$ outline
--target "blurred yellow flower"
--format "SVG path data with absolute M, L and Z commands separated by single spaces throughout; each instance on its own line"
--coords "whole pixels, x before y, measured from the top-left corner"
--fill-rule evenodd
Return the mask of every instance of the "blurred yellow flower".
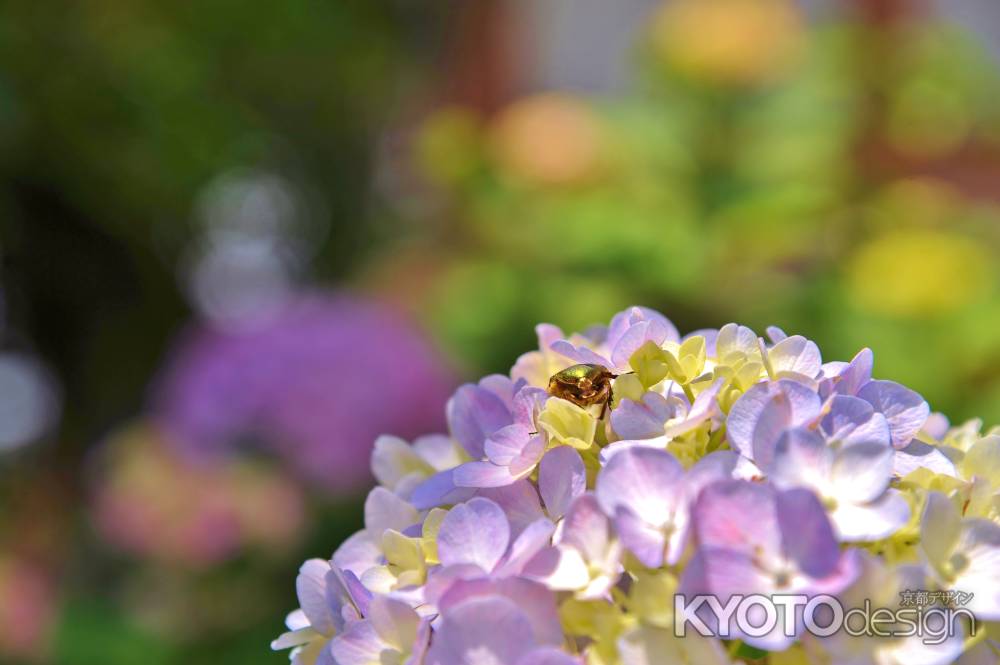
M 584 102 L 567 94 L 551 93 L 526 98 L 511 104 L 495 118 L 491 134 L 493 153 L 500 166 L 508 176 L 533 184 L 547 186 L 577 184 L 591 179 L 601 170 L 604 152 L 601 124 L 596 115 Z
M 784 0 L 674 0 L 663 5 L 653 18 L 651 36 L 653 49 L 667 64 L 683 75 L 721 85 L 749 85 L 765 82 L 781 74 L 799 53 L 804 37 L 802 19 L 792 4 Z
M 972 303 L 989 291 L 992 285 L 991 258 L 987 250 L 970 238 L 947 232 L 931 230 L 899 231 L 887 232 L 862 246 L 848 262 L 846 275 L 849 298 L 858 306 L 874 313 L 908 317 L 931 316 L 950 312 Z

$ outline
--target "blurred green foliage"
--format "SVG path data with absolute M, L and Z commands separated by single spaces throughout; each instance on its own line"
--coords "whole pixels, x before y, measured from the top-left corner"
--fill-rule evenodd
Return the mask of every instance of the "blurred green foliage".
M 436 241 L 414 237 L 412 245 L 434 258 L 436 278 L 417 307 L 476 370 L 503 370 L 527 342 L 526 327 L 542 319 L 575 330 L 635 301 L 665 311 L 684 331 L 736 320 L 754 327 L 774 325 L 815 338 L 832 359 L 848 359 L 863 345 L 875 349 L 878 374 L 906 381 L 955 420 L 978 415 L 1000 421 L 1000 297 L 995 267 L 1000 256 L 1000 215 L 994 188 L 971 185 L 963 177 L 970 151 L 992 155 L 992 173 L 1000 173 L 1000 76 L 995 62 L 966 34 L 941 22 L 918 20 L 877 28 L 845 19 L 808 26 L 780 0 L 680 0 L 665 5 L 637 38 L 638 90 L 611 98 L 588 98 L 557 91 L 519 99 L 492 117 L 453 107 L 430 116 L 415 140 L 417 160 L 429 185 L 428 196 L 452 213 Z

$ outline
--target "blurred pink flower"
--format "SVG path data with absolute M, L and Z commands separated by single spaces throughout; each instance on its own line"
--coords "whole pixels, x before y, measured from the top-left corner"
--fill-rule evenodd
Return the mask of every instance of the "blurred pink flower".
M 0 555 L 0 661 L 4 656 L 17 660 L 44 660 L 44 652 L 55 617 L 57 604 L 54 580 L 44 569 L 17 556 Z
M 130 553 L 170 563 L 196 567 L 206 566 L 235 555 L 244 547 L 284 548 L 294 542 L 304 523 L 304 499 L 294 482 L 272 469 L 247 461 L 194 465 L 186 460 L 151 427 L 137 424 L 112 437 L 103 452 L 101 475 L 97 478 L 93 509 L 97 528 L 111 543 Z

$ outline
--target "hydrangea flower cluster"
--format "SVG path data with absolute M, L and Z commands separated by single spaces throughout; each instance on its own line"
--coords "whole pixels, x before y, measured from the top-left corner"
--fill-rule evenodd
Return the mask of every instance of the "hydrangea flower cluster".
M 635 306 L 614 316 L 609 326 L 566 337 L 555 325 L 538 325 L 539 349 L 520 356 L 508 376 L 494 375 L 458 388 L 446 407 L 450 433 L 420 438 L 411 443 L 387 435 L 376 442 L 371 464 L 379 484 L 366 498 L 364 528 L 341 545 L 330 560 L 308 560 L 296 580 L 300 605 L 273 648 L 290 648 L 294 664 L 521 665 L 650 665 L 676 663 L 904 663 L 997 662 L 996 623 L 1000 618 L 1000 434 L 981 435 L 979 421 L 953 428 L 916 393 L 898 383 L 873 378 L 873 354 L 865 348 L 848 362 L 823 362 L 819 348 L 810 340 L 769 327 L 766 339 L 736 323 L 682 337 L 671 322 L 655 311 Z M 723 605 L 737 595 L 826 594 L 848 607 L 898 608 L 912 590 L 946 605 L 957 592 L 968 606 L 967 621 L 938 643 L 890 631 L 820 636 L 806 626 L 794 607 L 769 631 L 726 631 L 706 614 L 711 636 L 693 630 L 677 635 L 677 598 L 711 593 Z M 613 377 L 606 402 L 586 371 L 588 364 Z M 579 377 L 574 394 L 553 388 L 556 374 Z

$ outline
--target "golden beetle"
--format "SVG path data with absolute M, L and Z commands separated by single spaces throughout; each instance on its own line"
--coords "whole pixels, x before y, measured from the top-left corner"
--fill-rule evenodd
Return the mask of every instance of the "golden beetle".
M 555 374 L 550 378 L 547 390 L 550 395 L 564 399 L 584 408 L 594 405 L 602 405 L 601 418 L 603 416 L 608 404 L 612 398 L 612 381 L 618 376 L 601 364 L 578 364 L 567 368 Z

